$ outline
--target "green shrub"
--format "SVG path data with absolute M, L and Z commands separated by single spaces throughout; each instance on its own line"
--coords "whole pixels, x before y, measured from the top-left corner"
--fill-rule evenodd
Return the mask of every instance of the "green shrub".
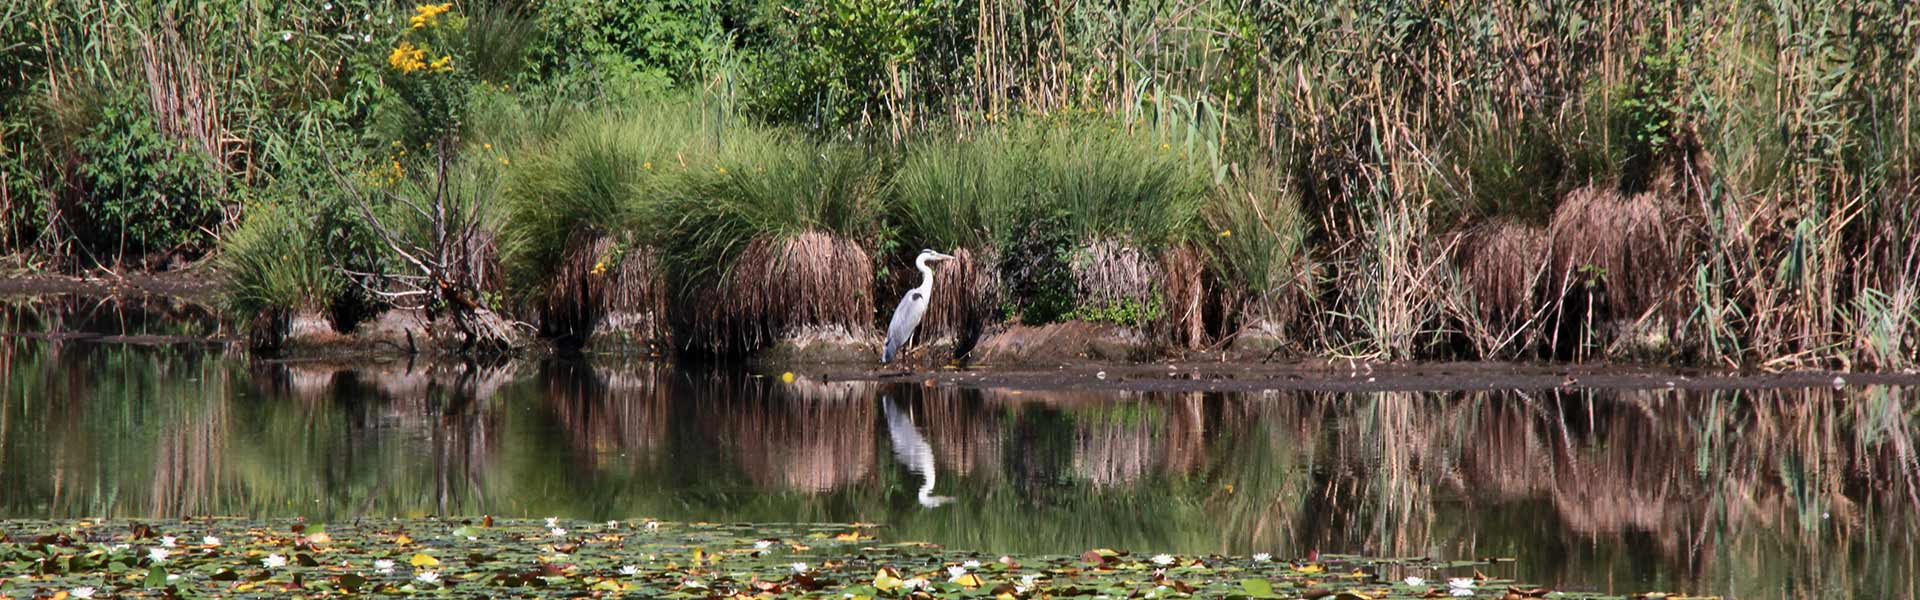
M 144 96 L 128 92 L 115 93 L 100 104 L 96 122 L 74 143 L 81 160 L 79 170 L 86 197 L 79 207 L 83 221 L 81 243 L 98 253 L 123 253 L 135 255 L 178 249 L 196 249 L 212 239 L 209 233 L 220 219 L 220 176 L 209 157 L 190 144 L 163 134 L 149 112 Z
M 649 0 L 611 2 L 604 0 L 561 0 L 542 3 L 537 18 L 544 37 L 533 54 L 543 70 L 550 74 L 629 69 L 639 72 L 652 73 L 671 82 L 684 83 L 696 81 L 722 59 L 744 29 L 750 30 L 754 19 L 752 3 L 735 1 Z

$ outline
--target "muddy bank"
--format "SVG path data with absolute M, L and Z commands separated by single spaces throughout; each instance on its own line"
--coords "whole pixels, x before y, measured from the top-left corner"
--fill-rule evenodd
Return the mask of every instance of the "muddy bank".
M 220 289 L 218 275 L 203 267 L 175 271 L 155 272 L 132 271 L 123 273 L 101 270 L 78 276 L 44 274 L 0 275 L 0 297 L 71 295 L 101 297 L 164 296 L 211 305 L 216 303 Z
M 1839 387 L 1867 385 L 1920 385 L 1920 373 L 1847 373 L 1816 371 L 1773 373 L 1662 369 L 1617 365 L 1548 366 L 1501 363 L 1376 364 L 1318 360 L 1276 364 L 1206 360 L 1183 360 L 1128 364 L 1083 364 L 1046 368 L 1006 365 L 964 369 L 950 368 L 928 371 L 889 369 L 823 369 L 795 371 L 797 377 L 836 381 L 870 381 L 973 388 L 1000 388 L 1022 390 L 1099 390 L 1143 392 L 1212 392 L 1295 391 L 1351 392 L 1598 389 L 1773 389 Z

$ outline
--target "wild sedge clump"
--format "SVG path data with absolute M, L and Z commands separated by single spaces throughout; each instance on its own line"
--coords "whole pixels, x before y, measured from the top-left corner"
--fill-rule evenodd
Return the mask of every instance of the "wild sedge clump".
M 261 315 L 260 321 L 250 324 L 259 343 L 270 346 L 289 336 L 320 333 L 332 328 L 329 310 L 348 284 L 345 276 L 334 264 L 306 209 L 292 204 L 261 204 L 250 207 L 242 224 L 226 237 L 217 265 L 225 277 L 226 301 L 235 315 Z
M 665 285 L 649 215 L 655 214 L 655 205 L 680 192 L 690 174 L 714 169 L 718 146 L 714 141 L 718 130 L 701 108 L 690 103 L 663 101 L 625 110 L 584 114 L 547 139 L 537 140 L 522 148 L 519 166 L 511 171 L 506 185 L 503 229 L 510 285 L 517 302 L 533 309 L 543 332 L 583 342 L 603 318 L 620 314 L 623 321 L 648 323 L 642 330 L 626 333 L 652 338 L 665 315 L 658 313 Z
M 798 140 L 776 131 L 741 129 L 725 138 L 716 162 L 689 168 L 676 191 L 651 207 L 649 239 L 656 241 L 673 290 L 673 326 L 680 347 L 698 352 L 746 353 L 809 327 L 860 338 L 869 332 L 873 323 L 872 261 L 863 245 L 877 236 L 884 184 L 878 161 L 864 151 Z
M 967 251 L 954 292 L 937 296 L 929 311 L 929 331 L 934 335 L 982 331 L 1002 311 L 986 308 L 999 304 L 1024 323 L 1039 324 L 1076 318 L 1145 326 L 1167 314 L 1161 294 L 1159 252 L 1189 236 L 1206 188 L 1202 174 L 1190 158 L 1156 135 L 1132 131 L 1116 122 L 1062 118 L 986 130 L 958 141 L 928 141 L 914 148 L 896 175 L 893 196 L 905 236 L 934 246 Z M 997 260 L 988 272 L 966 262 L 983 259 Z

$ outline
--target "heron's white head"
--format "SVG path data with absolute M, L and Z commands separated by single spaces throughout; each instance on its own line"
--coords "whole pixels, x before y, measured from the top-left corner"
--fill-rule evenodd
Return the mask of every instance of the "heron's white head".
M 954 259 L 954 256 L 946 254 L 930 249 L 924 249 L 915 262 L 924 264 L 933 263 Z

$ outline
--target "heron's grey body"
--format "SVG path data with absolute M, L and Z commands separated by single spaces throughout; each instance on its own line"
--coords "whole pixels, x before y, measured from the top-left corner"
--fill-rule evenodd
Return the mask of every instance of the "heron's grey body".
M 921 272 L 923 277 L 920 285 L 908 291 L 897 306 L 888 328 L 886 341 L 882 356 L 882 364 L 890 363 L 912 337 L 927 309 L 930 300 L 934 276 L 930 262 L 949 260 L 952 256 L 925 249 L 916 260 L 916 265 Z

